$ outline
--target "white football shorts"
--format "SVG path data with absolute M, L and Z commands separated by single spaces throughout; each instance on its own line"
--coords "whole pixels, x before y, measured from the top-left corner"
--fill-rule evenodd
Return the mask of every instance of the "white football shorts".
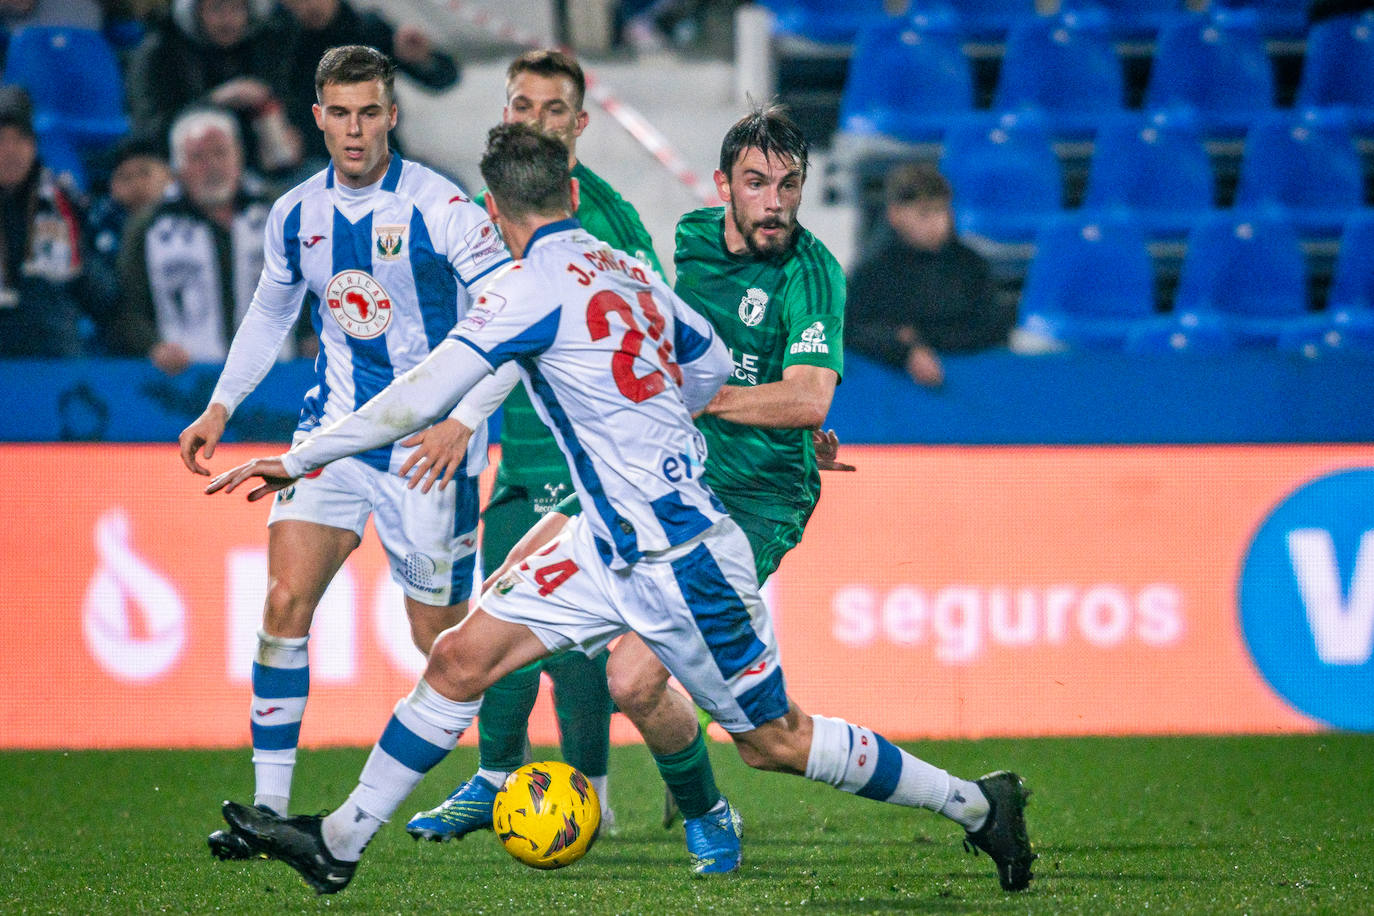
M 351 530 L 361 538 L 370 514 L 387 555 L 392 576 L 408 596 L 426 605 L 445 606 L 469 599 L 474 582 L 479 500 L 478 479 L 459 472 L 441 492 L 436 485 L 428 494 L 407 487 L 406 479 L 377 469 L 354 457 L 335 461 L 276 494 L 268 521 L 269 526 L 283 520 L 297 520 Z
M 727 517 L 690 541 L 619 570 L 607 568 L 584 515 L 574 516 L 553 542 L 502 577 L 480 599 L 479 606 L 494 617 L 529 627 L 552 652 L 575 647 L 591 656 L 627 630 L 638 633 L 695 701 L 729 732 L 744 732 L 784 715 L 789 707 L 778 649 L 769 614 L 759 595 L 752 552 L 743 531 Z

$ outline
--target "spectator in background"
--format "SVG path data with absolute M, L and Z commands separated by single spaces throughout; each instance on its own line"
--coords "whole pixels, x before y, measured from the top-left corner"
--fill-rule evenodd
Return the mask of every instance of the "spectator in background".
M 306 160 L 311 172 L 324 167 L 330 157 L 322 133 L 315 124 L 312 108 L 315 103 L 315 71 L 326 50 L 336 46 L 363 45 L 375 48 L 395 61 L 398 70 L 429 90 L 444 90 L 456 84 L 459 78 L 459 68 L 451 56 L 435 48 L 423 29 L 415 24 L 394 27 L 374 12 L 358 12 L 345 0 L 283 0 L 275 15 L 275 31 L 284 36 L 283 50 L 287 71 L 281 92 L 288 118 L 296 133 L 304 138 Z M 390 141 L 393 149 L 401 151 L 394 130 Z
M 80 216 L 76 194 L 39 161 L 30 97 L 21 87 L 0 86 L 0 335 L 0 357 L 60 357 L 80 355 L 80 285 L 83 279 L 80 246 Z
M 170 167 L 161 151 L 161 145 L 151 140 L 129 135 L 115 146 L 105 164 L 109 172 L 108 193 L 97 197 L 91 205 L 86 222 L 86 264 L 88 307 L 94 314 L 100 330 L 101 349 L 108 350 L 114 347 L 112 320 L 117 312 L 121 286 L 118 274 L 118 259 L 126 228 L 134 219 L 148 212 L 162 200 L 173 181 Z
M 260 182 L 244 172 L 242 148 L 236 120 L 225 111 L 198 108 L 179 117 L 171 131 L 172 168 L 176 183 L 163 201 L 129 227 L 119 257 L 119 274 L 124 293 L 117 346 L 129 355 L 146 355 L 162 371 L 174 375 L 194 362 L 223 362 L 237 326 L 247 310 L 263 266 L 263 234 L 272 199 Z
M 254 169 L 272 175 L 289 173 L 300 164 L 303 148 L 301 133 L 290 125 L 278 93 L 285 77 L 286 60 L 281 49 L 283 38 L 268 15 L 272 6 L 269 0 L 173 0 L 171 15 L 152 27 L 132 56 L 126 81 L 129 105 L 135 131 L 146 136 L 167 137 L 172 121 L 190 105 L 210 105 L 232 110 L 239 120 L 240 134 L 246 138 L 247 163 Z
M 986 260 L 954 236 L 950 185 L 934 166 L 922 162 L 897 166 L 888 175 L 885 186 L 886 220 L 893 232 L 862 260 L 849 279 L 846 321 L 847 344 L 853 351 L 905 370 L 919 384 L 938 387 L 944 379 L 939 353 L 968 352 L 1005 345 L 1015 321 L 1014 310 L 999 306 Z

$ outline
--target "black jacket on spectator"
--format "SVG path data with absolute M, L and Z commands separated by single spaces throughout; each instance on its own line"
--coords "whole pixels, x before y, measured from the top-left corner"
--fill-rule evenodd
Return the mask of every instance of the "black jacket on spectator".
M 286 64 L 286 75 L 278 94 L 286 107 L 288 120 L 300 130 L 305 143 L 305 157 L 323 162 L 329 157 L 322 134 L 315 123 L 311 108 L 316 102 L 314 79 L 317 66 L 325 51 L 334 46 L 357 44 L 373 47 L 396 60 L 398 70 L 430 89 L 439 90 L 452 86 L 459 78 L 459 67 L 450 55 L 434 50 L 427 67 L 418 67 L 394 58 L 394 27 L 373 12 L 358 12 L 346 2 L 341 2 L 335 19 L 322 30 L 306 30 L 287 11 L 279 8 L 274 15 L 272 31 L 282 36 L 280 52 Z M 401 152 L 395 132 L 390 141 L 396 151 Z
M 75 192 L 40 164 L 35 163 L 26 180 L 9 194 L 0 191 L 0 296 L 0 357 L 60 357 L 80 355 L 82 347 L 80 323 L 83 274 L 80 240 L 81 217 Z
M 847 348 L 890 365 L 902 367 L 911 348 L 897 340 L 896 329 L 903 325 L 912 326 L 921 342 L 940 353 L 968 352 L 1005 345 L 1015 320 L 1014 311 L 999 305 L 986 260 L 956 238 L 935 252 L 916 249 L 891 236 L 878 249 L 860 263 L 849 280 L 846 301 L 845 335 Z
M 274 88 L 284 85 L 286 65 L 278 35 L 270 18 L 252 24 L 246 38 L 230 48 L 221 48 L 201 38 L 193 16 L 184 15 L 184 4 L 178 4 L 176 15 L 162 18 L 150 29 L 132 55 L 126 77 L 126 92 L 134 131 L 166 148 L 171 124 L 189 104 L 205 104 L 207 95 L 225 82 L 238 77 L 253 77 Z M 254 144 L 248 141 L 252 134 L 247 122 L 240 124 L 249 166 L 256 167 Z

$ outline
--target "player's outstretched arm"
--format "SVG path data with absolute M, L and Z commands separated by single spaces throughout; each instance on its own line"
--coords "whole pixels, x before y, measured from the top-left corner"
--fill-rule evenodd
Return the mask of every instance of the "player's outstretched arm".
M 727 385 L 721 388 L 706 409 L 706 413 L 737 424 L 773 428 L 820 429 L 828 412 L 838 378 L 837 372 L 829 368 L 801 364 L 785 367 L 782 380 L 757 386 Z
M 224 405 L 212 402 L 197 419 L 182 431 L 179 438 L 180 455 L 185 466 L 194 473 L 209 477 L 210 471 L 199 463 L 196 456 L 202 449 L 205 459 L 211 459 L 224 432 L 228 418 L 228 411 Z
M 254 478 L 262 478 L 263 483 L 248 493 L 248 501 L 256 501 L 290 485 L 297 479 L 293 476 L 289 476 L 280 457 L 255 459 L 221 474 L 208 484 L 204 492 L 211 494 L 221 491 L 231 493 L 244 483 Z

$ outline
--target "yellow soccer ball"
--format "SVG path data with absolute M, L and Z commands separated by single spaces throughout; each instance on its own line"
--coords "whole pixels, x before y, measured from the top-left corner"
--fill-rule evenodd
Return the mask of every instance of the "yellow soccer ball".
M 493 828 L 504 847 L 517 860 L 534 868 L 553 869 L 571 864 L 585 855 L 597 838 L 601 817 L 599 799 L 589 780 L 580 771 L 563 762 L 546 761 L 527 764 L 510 774 L 494 801 Z

